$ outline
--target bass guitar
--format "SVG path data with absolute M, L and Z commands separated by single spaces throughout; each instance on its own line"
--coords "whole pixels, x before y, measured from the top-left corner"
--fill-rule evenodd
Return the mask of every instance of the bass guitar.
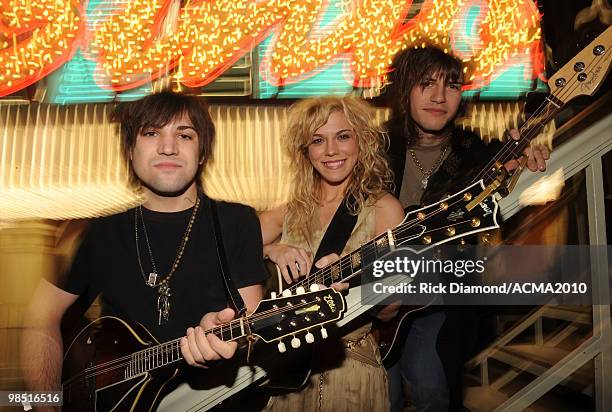
M 601 85 L 609 72 L 612 59 L 612 25 L 558 71 L 548 82 L 550 93 L 542 104 L 519 130 L 521 138 L 517 140 L 508 139 L 500 150 L 472 181 L 470 187 L 480 186 L 485 189 L 475 198 L 446 216 L 449 226 L 445 229 L 449 239 L 431 239 L 430 244 L 440 245 L 458 237 L 449 235 L 455 230 L 451 217 L 463 221 L 467 213 L 478 204 L 479 199 L 497 194 L 502 198 L 512 191 L 526 163 L 524 157 L 512 176 L 508 176 L 503 166 L 507 161 L 521 157 L 524 149 L 528 146 L 531 140 L 538 135 L 543 127 L 571 100 L 579 96 L 593 95 Z M 394 319 L 387 323 L 377 322 L 377 335 L 383 363 L 388 367 L 394 364 L 401 355 L 401 348 L 408 332 L 412 313 L 422 308 L 407 306 L 402 308 Z M 426 217 L 431 213 L 432 205 L 408 213 L 406 220 L 411 221 L 420 221 L 419 225 L 432 226 Z M 438 202 L 437 207 L 449 201 Z M 420 239 L 426 245 L 429 239 Z M 460 193 L 468 194 L 465 190 Z
M 180 371 L 185 364 L 180 349 L 180 338 L 160 344 L 141 324 L 131 324 L 119 318 L 107 316 L 93 321 L 80 332 L 68 347 L 63 362 L 63 411 L 153 411 L 157 409 L 163 389 Z M 278 351 L 285 352 L 286 346 L 282 339 L 288 339 L 293 348 L 298 348 L 301 342 L 298 336 L 304 334 L 305 341 L 310 344 L 315 341 L 315 334 L 324 339 L 328 336 L 324 325 L 341 319 L 346 309 L 343 295 L 331 288 L 282 298 L 262 300 L 251 315 L 239 318 L 205 331 L 213 334 L 224 341 L 261 340 L 267 343 L 278 341 Z

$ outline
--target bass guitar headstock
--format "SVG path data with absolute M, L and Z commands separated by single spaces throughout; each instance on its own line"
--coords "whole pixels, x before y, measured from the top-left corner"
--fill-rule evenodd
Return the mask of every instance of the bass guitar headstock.
M 327 288 L 322 290 L 273 299 L 261 300 L 255 312 L 249 316 L 251 332 L 267 343 L 278 341 L 278 350 L 282 353 L 286 351 L 286 346 L 282 339 L 290 339 L 291 348 L 297 349 L 302 345 L 298 335 L 304 335 L 304 340 L 309 344 L 314 342 L 316 334 L 323 339 L 327 338 L 327 331 L 323 325 L 340 320 L 343 316 L 346 309 L 345 299 L 341 293 L 331 288 Z
M 593 95 L 601 85 L 609 72 L 612 59 L 612 26 L 610 26 L 592 42 L 552 76 L 548 82 L 552 97 L 556 98 L 560 106 L 574 98 L 583 95 Z

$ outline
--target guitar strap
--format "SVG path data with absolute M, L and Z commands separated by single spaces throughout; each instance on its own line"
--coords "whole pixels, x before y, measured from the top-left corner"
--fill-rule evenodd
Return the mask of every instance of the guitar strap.
M 356 205 L 356 200 L 352 195 L 350 197 L 341 202 L 328 227 L 321 241 L 314 258 L 313 262 L 317 261 L 321 258 L 332 253 L 340 255 L 348 241 L 357 221 L 357 216 L 350 214 L 347 204 Z M 317 269 L 313 264 L 311 271 L 311 276 Z
M 223 278 L 227 296 L 236 313 L 238 318 L 246 313 L 246 306 L 237 289 L 232 278 L 229 268 L 222 237 L 222 233 L 219 221 L 217 206 L 217 202 L 215 200 L 208 198 L 210 206 L 213 224 L 213 230 L 216 241 L 216 248 L 221 274 Z

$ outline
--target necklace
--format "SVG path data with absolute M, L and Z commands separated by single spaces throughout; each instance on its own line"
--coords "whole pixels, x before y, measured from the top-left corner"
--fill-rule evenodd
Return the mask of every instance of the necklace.
M 439 156 L 431 168 L 427 171 L 425 171 L 421 163 L 417 157 L 415 149 L 409 149 L 410 154 L 415 164 L 420 171 L 423 176 L 421 183 L 422 189 L 424 190 L 427 188 L 428 180 L 432 173 L 437 169 L 444 158 L 449 146 L 447 143 L 443 148 Z
M 158 324 L 161 325 L 162 321 L 168 321 L 169 318 L 171 289 L 169 283 L 179 265 L 185 249 L 200 204 L 200 200 L 198 196 L 195 203 L 194 208 L 173 264 L 168 274 L 162 280 L 158 282 L 158 272 L 149 241 L 141 206 L 138 206 L 135 210 L 135 242 L 138 262 L 141 274 L 146 285 L 153 288 L 158 288 L 157 310 L 158 312 Z M 146 278 L 143 268 L 141 260 L 138 236 L 138 219 L 142 224 L 145 240 L 153 270 Z

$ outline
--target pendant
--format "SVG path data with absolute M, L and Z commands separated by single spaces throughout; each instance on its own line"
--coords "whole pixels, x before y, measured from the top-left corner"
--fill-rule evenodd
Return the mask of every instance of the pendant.
M 424 191 L 427 187 L 428 181 L 428 177 L 424 177 L 421 181 L 422 188 Z
M 149 275 L 148 279 L 146 283 L 149 287 L 155 287 L 156 285 L 157 275 L 158 277 L 157 273 L 153 272 L 152 271 Z
M 167 322 L 169 318 L 170 304 L 169 298 L 171 295 L 171 290 L 167 283 L 163 282 L 159 285 L 158 294 L 159 294 L 157 303 L 158 309 L 158 325 L 162 325 L 162 321 Z

